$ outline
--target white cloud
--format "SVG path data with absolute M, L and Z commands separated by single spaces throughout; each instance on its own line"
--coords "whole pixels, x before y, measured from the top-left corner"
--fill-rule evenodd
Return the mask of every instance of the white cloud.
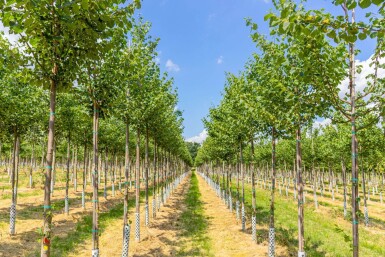
M 372 63 L 372 55 L 370 58 L 364 61 L 356 60 L 356 66 L 362 66 L 362 70 L 360 74 L 356 73 L 356 91 L 359 92 L 363 92 L 363 90 L 367 85 L 368 81 L 372 82 L 371 78 L 370 80 L 366 79 L 367 75 L 374 74 L 374 65 L 370 66 L 370 63 Z M 340 97 L 344 97 L 346 93 L 349 93 L 349 79 L 347 76 L 342 82 L 340 86 L 339 87 L 341 90 L 339 94 Z M 380 68 L 378 70 L 378 77 L 380 78 L 384 78 L 385 76 L 385 70 Z M 380 64 L 384 64 L 385 62 L 385 58 L 380 58 L 382 59 L 379 59 Z
M 326 119 L 320 120 L 315 121 L 313 124 L 313 128 L 316 129 L 322 127 L 324 127 L 330 124 L 331 124 L 331 119 L 327 118 Z
M 18 41 L 20 37 L 19 35 L 15 34 L 10 34 L 9 29 L 10 28 L 5 28 L 2 22 L 0 20 L 0 31 L 4 32 L 4 36 L 11 44 L 15 45 Z
M 180 71 L 180 67 L 171 60 L 169 58 L 166 63 L 166 69 L 171 72 L 178 72 Z
M 222 64 L 223 62 L 223 58 L 224 60 L 223 56 L 220 56 L 217 60 L 217 64 Z
M 186 139 L 187 142 L 195 142 L 200 144 L 204 142 L 208 135 L 208 134 L 206 129 L 204 129 L 199 135 Z

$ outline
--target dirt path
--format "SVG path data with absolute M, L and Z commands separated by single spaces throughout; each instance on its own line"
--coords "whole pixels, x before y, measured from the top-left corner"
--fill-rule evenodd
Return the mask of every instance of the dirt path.
M 201 194 L 201 198 L 204 204 L 205 213 L 209 218 L 208 236 L 211 238 L 211 249 L 215 256 L 225 257 L 258 256 L 258 257 L 267 256 L 268 245 L 266 240 L 262 243 L 258 244 L 252 241 L 250 232 L 245 233 L 241 231 L 241 225 L 237 224 L 235 214 L 229 212 L 229 211 L 221 200 L 217 197 L 215 192 L 207 184 L 202 177 L 198 174 L 199 187 Z M 276 256 L 289 256 L 285 248 L 277 245 L 276 248 Z M 247 221 L 247 231 L 251 231 L 250 222 Z M 262 229 L 268 229 L 261 227 L 257 227 L 257 230 Z
M 176 256 L 178 251 L 180 248 L 180 233 L 182 228 L 180 226 L 179 217 L 185 208 L 184 199 L 189 187 L 190 175 L 184 179 L 184 180 L 178 187 L 165 205 L 160 210 L 157 214 L 157 218 L 151 222 L 150 226 L 146 230 L 146 235 L 140 243 L 133 246 L 130 250 L 135 257 L 155 256 L 159 257 L 164 256 Z
M 174 256 L 178 249 L 177 243 L 178 241 L 178 233 L 180 229 L 178 226 L 178 217 L 183 209 L 183 198 L 188 189 L 189 178 L 185 178 L 183 182 L 178 187 L 170 197 L 164 206 L 161 206 L 160 210 L 157 214 L 155 221 L 152 217 L 152 198 L 149 199 L 150 219 L 150 227 L 144 227 L 144 205 L 141 201 L 141 225 L 140 229 L 141 233 L 141 242 L 135 242 L 134 234 L 135 232 L 134 219 L 134 208 L 129 209 L 129 217 L 133 222 L 131 228 L 129 250 L 129 256 Z M 115 219 L 109 222 L 99 239 L 100 256 L 121 256 L 123 235 L 122 230 L 123 223 L 122 219 Z M 90 238 L 87 241 L 77 247 L 69 256 L 73 257 L 90 256 L 92 246 Z

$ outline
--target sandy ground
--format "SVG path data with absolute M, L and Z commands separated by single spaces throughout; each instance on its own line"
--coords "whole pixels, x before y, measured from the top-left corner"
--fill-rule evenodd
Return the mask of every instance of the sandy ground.
M 168 201 L 160 210 L 157 214 L 157 217 L 146 230 L 146 235 L 140 243 L 133 246 L 132 252 L 134 257 L 157 256 L 155 257 L 170 256 L 175 256 L 181 246 L 181 244 L 184 240 L 180 236 L 182 229 L 180 225 L 179 217 L 185 208 L 184 199 L 189 187 L 190 178 L 188 175 L 175 191 Z
M 261 257 L 262 256 L 267 256 L 268 245 L 266 240 L 259 244 L 253 241 L 250 233 L 251 229 L 250 221 L 246 221 L 246 232 L 241 231 L 241 224 L 237 224 L 235 213 L 230 213 L 223 202 L 216 195 L 212 188 L 207 185 L 203 178 L 198 175 L 199 187 L 202 195 L 201 198 L 204 204 L 205 213 L 209 218 L 208 236 L 211 238 L 211 249 L 215 256 L 222 257 L 230 256 L 232 257 L 255 256 Z M 276 245 L 276 256 L 288 256 L 287 251 L 284 247 Z M 257 229 L 268 229 L 261 227 L 257 227 Z
M 12 236 L 9 235 L 9 211 L 10 199 L 5 199 L 0 202 L 0 256 L 29 256 L 34 252 L 40 250 L 40 238 L 38 230 L 42 227 L 42 209 L 43 201 L 42 196 L 30 196 L 26 197 L 19 197 L 17 203 L 16 235 Z M 79 219 L 85 215 L 91 215 L 92 202 L 91 204 L 90 197 L 86 195 L 86 209 L 81 208 L 81 193 L 78 187 L 78 192 L 74 192 L 73 187 L 69 189 L 70 205 L 70 210 L 69 215 L 65 214 L 63 209 L 54 210 L 53 223 L 53 235 L 60 237 L 67 236 L 68 232 L 74 229 Z M 123 196 L 116 186 L 115 193 L 117 197 L 111 197 L 111 190 L 108 190 L 108 195 L 107 202 L 103 197 L 99 197 L 101 212 L 107 211 L 111 207 L 122 201 Z M 53 203 L 57 201 L 63 201 L 65 193 L 64 190 L 55 190 L 51 199 Z M 92 187 L 88 186 L 87 191 L 90 195 Z M 132 191 L 130 197 L 134 197 Z
M 183 210 L 182 204 L 184 196 L 188 189 L 189 178 L 186 177 L 170 197 L 165 205 L 161 206 L 160 210 L 157 214 L 156 220 L 152 218 L 152 197 L 150 200 L 150 223 L 149 227 L 145 227 L 144 222 L 144 204 L 141 202 L 141 224 L 140 228 L 141 234 L 141 241 L 135 243 L 134 208 L 129 209 L 129 217 L 132 221 L 131 228 L 129 250 L 129 256 L 174 256 L 178 249 L 178 235 L 180 230 L 178 226 L 178 217 Z M 123 219 L 115 219 L 108 224 L 99 239 L 100 257 L 121 256 L 123 236 L 122 230 L 123 226 Z M 90 256 L 92 247 L 91 242 L 91 238 L 83 244 L 75 249 L 69 256 L 73 257 L 78 256 Z

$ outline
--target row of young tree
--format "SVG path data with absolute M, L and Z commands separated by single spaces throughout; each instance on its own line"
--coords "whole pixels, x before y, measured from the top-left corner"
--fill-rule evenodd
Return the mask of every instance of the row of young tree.
M 0 161 L 9 167 L 9 173 L 12 189 L 12 204 L 10 210 L 10 234 L 15 234 L 18 171 L 20 159 L 30 161 L 30 173 L 36 171 L 38 153 L 46 153 L 45 160 L 41 162 L 45 169 L 43 176 L 44 190 L 44 213 L 41 243 L 41 256 L 50 256 L 52 235 L 52 219 L 53 215 L 51 199 L 55 183 L 55 168 L 60 157 L 65 159 L 66 180 L 65 211 L 69 211 L 68 193 L 71 167 L 75 190 L 77 186 L 77 168 L 83 160 L 82 197 L 84 202 L 84 194 L 87 183 L 91 183 L 93 189 L 92 256 L 99 256 L 99 243 L 98 216 L 99 208 L 98 195 L 101 171 L 100 164 L 104 163 L 104 191 L 106 192 L 108 163 L 115 163 L 113 170 L 118 171 L 118 164 L 124 162 L 124 220 L 123 231 L 129 230 L 128 207 L 128 194 L 131 177 L 135 178 L 136 192 L 136 240 L 140 238 L 139 228 L 141 165 L 144 165 L 143 181 L 145 186 L 146 225 L 148 221 L 149 179 L 151 175 L 154 189 L 163 189 L 193 162 L 184 141 L 181 112 L 176 109 L 177 95 L 173 87 L 173 81 L 166 73 L 162 73 L 156 60 L 158 40 L 149 35 L 150 25 L 141 18 L 134 18 L 134 10 L 140 7 L 140 0 L 129 2 L 117 0 L 88 1 L 62 1 L 0 1 L 1 21 L 11 34 L 17 34 L 17 43 L 10 43 L 4 35 L 0 35 L 0 150 Z M 87 182 L 86 170 L 91 177 Z M 154 160 L 150 169 L 150 157 Z M 125 249 L 122 256 L 129 254 Z M 11 153 L 8 159 L 7 148 Z
M 212 163 L 220 165 L 237 163 L 236 173 L 238 178 L 242 183 L 242 193 L 239 197 L 239 180 L 237 184 L 237 206 L 241 200 L 242 210 L 244 203 L 244 165 L 250 163 L 255 166 L 268 168 L 269 172 L 252 172 L 253 212 L 255 217 L 255 176 L 266 175 L 271 184 L 269 239 L 269 256 L 274 256 L 274 197 L 277 177 L 291 177 L 298 202 L 298 256 L 305 256 L 304 243 L 304 183 L 312 185 L 315 191 L 323 179 L 323 169 L 340 173 L 343 179 L 345 211 L 348 195 L 350 199 L 353 237 L 352 252 L 355 257 L 359 255 L 359 243 L 358 226 L 360 214 L 359 205 L 359 180 L 366 174 L 373 174 L 372 178 L 383 187 L 384 181 L 384 128 L 383 124 L 385 84 L 380 74 L 383 69 L 385 21 L 384 2 L 374 0 L 335 0 L 332 4 L 342 7 L 342 15 L 334 15 L 323 10 L 307 10 L 305 0 L 299 4 L 291 0 L 273 1 L 275 9 L 265 16 L 265 21 L 269 22 L 271 34 L 269 38 L 258 32 L 258 26 L 250 20 L 246 21 L 252 32 L 251 36 L 258 50 L 246 64 L 244 70 L 238 75 L 228 74 L 223 98 L 217 107 L 210 109 L 209 115 L 204 121 L 209 136 L 203 144 L 195 160 L 196 165 L 210 169 Z M 355 75 L 360 73 L 362 67 L 356 66 L 357 42 L 366 40 L 377 43 L 371 58 L 371 72 L 366 78 L 362 88 L 357 88 Z M 312 128 L 315 120 L 330 119 L 331 124 L 321 128 Z M 369 7 L 374 11 L 368 13 L 362 21 L 356 20 L 356 11 L 364 12 Z M 366 206 L 365 179 L 362 187 Z M 233 176 L 222 169 L 215 170 L 229 176 Z M 329 184 L 335 184 L 335 180 L 329 177 Z M 360 163 L 361 178 L 357 171 Z

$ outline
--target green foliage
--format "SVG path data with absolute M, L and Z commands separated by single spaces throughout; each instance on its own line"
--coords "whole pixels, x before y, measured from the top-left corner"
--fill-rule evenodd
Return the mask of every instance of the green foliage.
M 194 162 L 197 155 L 198 149 L 200 148 L 200 144 L 195 142 L 185 142 L 186 145 L 193 161 Z

